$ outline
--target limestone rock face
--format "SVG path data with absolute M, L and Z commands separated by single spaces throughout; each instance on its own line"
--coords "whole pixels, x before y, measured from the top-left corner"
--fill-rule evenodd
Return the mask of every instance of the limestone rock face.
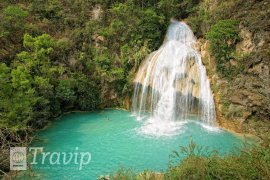
M 247 53 L 252 52 L 252 51 L 255 47 L 255 46 L 252 40 L 252 35 L 247 28 L 243 27 L 245 26 L 240 25 L 240 30 L 241 28 L 240 35 L 242 39 L 242 41 L 237 44 L 236 49 L 237 52 Z
M 211 79 L 212 91 L 213 89 L 216 107 L 217 119 L 221 126 L 236 132 L 245 132 L 257 134 L 258 128 L 256 128 L 259 123 L 262 127 L 259 129 L 269 130 L 270 112 L 270 66 L 269 55 L 262 50 L 270 46 L 270 33 L 261 33 L 253 34 L 244 26 L 240 25 L 241 34 L 240 35 L 242 40 L 236 45 L 236 53 L 247 55 L 244 62 L 239 61 L 232 59 L 228 62 L 232 68 L 236 68 L 241 65 L 245 68 L 230 80 L 219 76 L 215 68 L 216 60 L 210 53 L 208 40 L 203 39 L 199 39 L 197 47 L 201 53 L 204 65 L 206 66 L 208 75 Z

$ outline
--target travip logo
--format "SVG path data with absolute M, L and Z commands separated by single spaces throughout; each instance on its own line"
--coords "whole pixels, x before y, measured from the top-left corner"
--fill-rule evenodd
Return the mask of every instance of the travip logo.
M 33 152 L 33 158 L 32 162 L 30 162 L 31 165 L 35 165 L 37 164 L 44 165 L 48 164 L 52 166 L 63 165 L 74 164 L 78 165 L 78 170 L 82 170 L 83 166 L 87 165 L 90 163 L 91 159 L 91 153 L 89 152 L 79 152 L 79 148 L 77 146 L 73 152 L 43 152 L 43 147 L 29 147 L 29 152 Z M 13 147 L 11 148 L 10 149 L 10 170 L 26 170 L 27 168 L 27 148 L 25 147 Z M 37 155 L 38 157 L 38 153 L 42 158 L 39 158 L 39 162 L 37 157 Z
M 26 170 L 27 168 L 27 164 L 26 151 L 26 147 L 11 147 L 10 150 L 10 170 Z

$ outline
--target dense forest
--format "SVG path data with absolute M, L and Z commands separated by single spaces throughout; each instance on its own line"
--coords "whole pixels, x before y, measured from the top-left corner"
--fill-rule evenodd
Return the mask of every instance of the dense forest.
M 7 147 L 24 144 L 30 141 L 35 131 L 44 127 L 52 120 L 65 112 L 74 111 L 88 111 L 110 107 L 124 108 L 128 109 L 133 89 L 133 79 L 140 62 L 151 52 L 157 49 L 162 43 L 167 28 L 171 18 L 186 21 L 193 30 L 196 36 L 210 41 L 211 56 L 216 59 L 215 71 L 207 70 L 222 79 L 230 82 L 230 91 L 222 97 L 223 113 L 229 119 L 245 116 L 245 112 L 249 112 L 246 123 L 252 122 L 253 134 L 268 138 L 268 128 L 264 125 L 269 123 L 270 112 L 269 105 L 270 100 L 269 93 L 269 57 L 270 3 L 266 0 L 125 0 L 80 0 L 74 1 L 64 0 L 2 0 L 0 4 L 0 130 L 1 153 Z M 250 166 L 257 158 L 263 160 L 262 168 L 258 162 L 255 167 L 264 169 L 262 173 L 249 172 L 255 179 L 270 176 L 269 168 L 269 152 L 262 148 L 252 152 L 248 155 L 235 158 L 230 156 L 227 161 L 192 156 L 183 163 L 199 162 L 204 166 L 214 163 L 219 167 L 234 161 L 239 162 L 250 158 Z M 263 83 L 258 87 L 261 99 L 258 105 L 242 105 L 245 110 L 237 110 L 230 98 L 237 89 L 235 82 L 237 77 Z M 241 26 L 246 27 L 252 34 L 256 47 L 252 52 L 239 54 L 236 50 L 237 43 L 241 42 Z M 183 172 L 191 171 L 190 167 L 180 166 L 182 167 L 172 167 L 169 172 L 168 179 L 175 178 L 199 178 L 203 175 L 201 169 L 197 169 L 194 177 L 184 176 Z M 262 62 L 265 66 L 262 77 L 257 73 L 249 74 L 249 69 Z M 214 92 L 222 91 L 222 87 L 212 84 Z M 243 87 L 249 90 L 257 86 L 248 84 Z M 256 127 L 264 126 L 263 130 L 256 131 Z M 211 172 L 204 171 L 211 177 Z M 240 179 L 250 178 L 241 176 Z M 268 153 L 268 159 L 264 155 Z M 246 169 L 252 167 L 247 165 Z M 263 43 L 259 46 L 262 39 Z M 265 147 L 269 147 L 268 143 Z

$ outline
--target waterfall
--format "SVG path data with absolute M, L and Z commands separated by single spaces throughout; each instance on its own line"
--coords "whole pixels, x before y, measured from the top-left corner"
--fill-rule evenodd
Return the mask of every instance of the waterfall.
M 215 126 L 215 108 L 209 80 L 206 74 L 206 70 L 202 62 L 200 55 L 194 47 L 196 39 L 191 30 L 184 22 L 181 22 L 172 20 L 167 32 L 165 39 L 162 45 L 158 50 L 151 53 L 141 64 L 135 78 L 134 82 L 135 86 L 134 91 L 132 109 L 133 114 L 136 115 L 138 120 L 143 120 L 144 124 L 139 130 L 143 133 L 151 135 L 158 135 L 158 136 L 175 134 L 179 132 L 183 124 L 189 119 L 196 119 L 197 121 L 209 126 Z

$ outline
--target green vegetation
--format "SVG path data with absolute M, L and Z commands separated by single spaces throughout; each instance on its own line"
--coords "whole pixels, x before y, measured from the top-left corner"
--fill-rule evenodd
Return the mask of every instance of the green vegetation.
M 140 180 L 143 179 L 147 180 L 154 179 L 162 179 L 166 180 L 177 179 L 241 179 L 267 179 L 270 175 L 270 147 L 268 141 L 260 145 L 249 148 L 244 148 L 239 151 L 241 152 L 232 152 L 228 154 L 223 157 L 219 155 L 217 151 L 209 151 L 201 146 L 196 145 L 191 141 L 188 147 L 180 147 L 180 151 L 174 152 L 172 161 L 179 161 L 179 155 L 187 155 L 181 162 L 176 165 L 174 164 L 169 165 L 168 169 L 161 173 L 153 172 L 147 170 L 143 172 L 138 174 L 134 173 L 131 169 L 121 169 L 114 174 L 112 178 L 122 180 L 131 179 L 136 179 Z
M 66 77 L 61 76 L 64 72 L 64 67 L 58 65 L 54 65 L 50 58 L 53 51 L 54 39 L 47 34 L 35 37 L 25 33 L 23 42 L 25 50 L 17 54 L 9 68 L 6 64 L 1 63 L 1 100 L 1 127 L 9 129 L 15 133 L 23 130 L 27 130 L 28 127 L 43 127 L 50 118 L 60 114 L 62 110 L 68 110 L 75 106 L 82 110 L 91 110 L 97 107 L 99 99 L 98 93 L 96 87 L 89 91 L 88 88 L 95 87 L 95 83 L 84 74 L 80 72 L 72 72 L 66 73 Z
M 2 19 L 0 24 L 1 26 L 0 37 L 8 37 L 12 38 L 11 35 L 13 35 L 17 33 L 21 34 L 25 27 L 25 19 L 28 15 L 28 12 L 15 5 L 12 5 L 7 7 L 3 10 Z
M 210 40 L 211 44 L 211 50 L 214 54 L 217 61 L 217 69 L 223 73 L 227 70 L 224 66 L 225 62 L 229 60 L 231 58 L 231 54 L 235 49 L 235 45 L 236 43 L 239 39 L 239 31 L 238 24 L 240 23 L 234 20 L 220 20 L 215 24 L 211 27 L 210 31 L 206 33 L 206 37 Z
M 211 53 L 216 58 L 217 64 L 217 69 L 220 76 L 231 79 L 237 75 L 242 73 L 244 69 L 249 68 L 247 63 L 245 62 L 245 58 L 239 59 L 239 57 L 235 57 L 235 46 L 240 40 L 240 31 L 244 26 L 248 31 L 252 33 L 252 42 L 257 44 L 264 36 L 264 39 L 268 39 L 264 33 L 270 25 L 266 18 L 269 14 L 268 9 L 270 8 L 270 4 L 265 0 L 260 1 L 252 0 L 248 1 L 242 0 L 223 0 L 219 1 L 209 0 L 204 0 L 198 4 L 187 18 L 187 21 L 197 36 L 205 38 L 209 40 L 211 44 Z M 255 56 L 264 56 L 266 55 L 268 40 L 265 40 L 265 46 L 260 50 L 265 52 L 260 52 Z M 237 61 L 238 65 L 231 65 L 230 60 Z M 253 57 L 249 57 L 249 61 L 257 61 Z

